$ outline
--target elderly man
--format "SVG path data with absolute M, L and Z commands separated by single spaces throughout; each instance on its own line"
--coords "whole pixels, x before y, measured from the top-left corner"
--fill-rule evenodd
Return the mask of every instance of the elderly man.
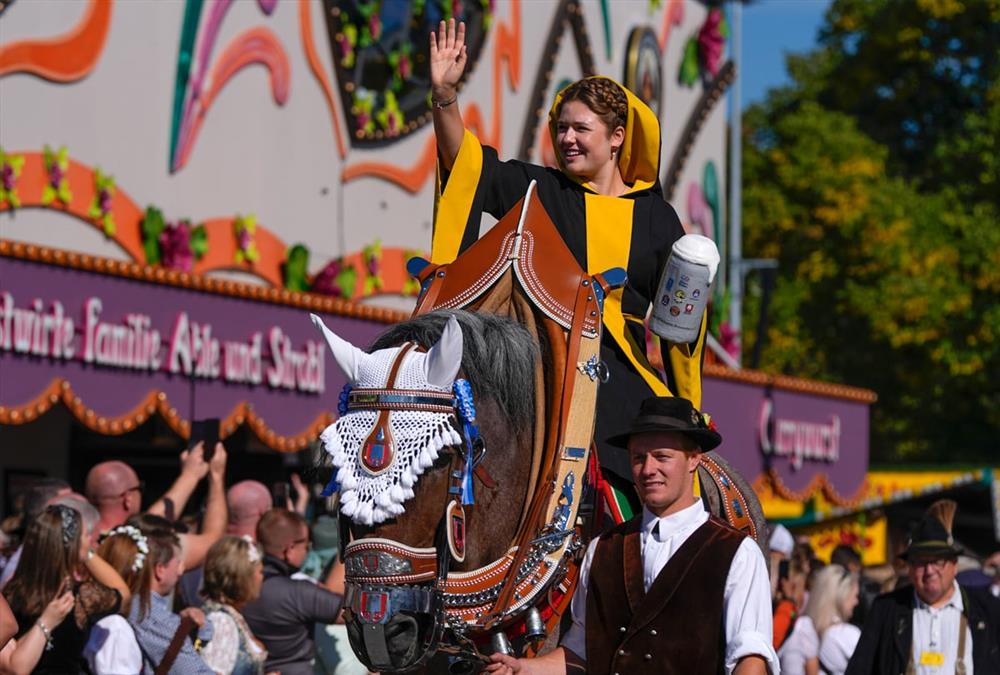
M 208 475 L 209 479 L 208 495 L 201 534 L 181 534 L 185 568 L 192 569 L 202 564 L 209 547 L 225 533 L 227 514 L 225 495 L 225 476 L 227 456 L 223 443 L 217 443 L 211 462 L 204 461 L 202 444 L 198 443 L 193 449 L 180 453 L 181 469 L 179 476 L 165 494 L 148 509 L 147 513 L 164 517 L 172 521 L 182 512 L 188 500 L 200 481 Z M 143 483 L 129 465 L 119 461 L 101 462 L 91 468 L 86 478 L 85 489 L 87 498 L 100 512 L 98 530 L 102 533 L 122 524 L 141 510 Z
M 655 396 L 645 400 L 627 435 L 608 439 L 611 445 L 627 448 L 632 475 L 644 508 L 639 515 L 591 542 L 582 566 L 580 582 L 572 602 L 573 623 L 560 648 L 536 659 L 518 659 L 496 654 L 488 672 L 563 673 L 683 673 L 687 675 L 726 673 L 748 674 L 778 673 L 777 657 L 772 646 L 771 604 L 766 564 L 758 546 L 749 538 L 708 514 L 701 500 L 694 495 L 693 484 L 702 453 L 720 445 L 721 438 L 687 399 Z
M 1000 601 L 983 588 L 967 588 L 956 583 L 957 559 L 962 550 L 953 540 L 952 527 L 956 504 L 948 499 L 934 503 L 914 530 L 907 548 L 901 556 L 909 564 L 909 578 L 913 585 L 880 596 L 873 605 L 864 625 L 859 641 L 846 671 L 847 675 L 890 674 L 936 675 L 941 674 L 981 675 L 1000 673 Z

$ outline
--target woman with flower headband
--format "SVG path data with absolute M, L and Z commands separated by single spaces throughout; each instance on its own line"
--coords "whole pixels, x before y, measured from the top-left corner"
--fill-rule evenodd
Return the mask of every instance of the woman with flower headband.
M 99 620 L 92 629 L 84 650 L 84 655 L 94 675 L 115 675 L 142 672 L 142 654 L 133 630 L 125 618 L 117 614 Z M 124 525 L 111 529 L 98 547 L 98 552 L 122 577 L 133 597 L 138 599 L 144 611 L 148 611 L 148 592 L 151 570 L 146 561 L 149 554 L 149 543 L 147 538 L 136 526 Z
M 18 640 L 25 640 L 29 632 L 38 632 L 47 645 L 33 673 L 80 673 L 86 666 L 81 654 L 90 628 L 105 616 L 127 610 L 131 592 L 119 574 L 103 559 L 89 548 L 90 536 L 78 511 L 62 504 L 47 507 L 27 528 L 21 562 L 4 592 L 19 626 Z M 56 624 L 52 612 L 52 599 L 63 597 L 68 590 L 74 598 L 73 615 Z
M 604 303 L 601 357 L 611 375 L 598 391 L 595 438 L 602 470 L 615 488 L 621 518 L 628 519 L 638 503 L 631 485 L 631 467 L 605 440 L 626 428 L 631 414 L 649 396 L 679 396 L 690 400 L 697 409 L 701 404 L 701 367 L 705 330 L 704 318 L 698 339 L 689 344 L 661 343 L 666 383 L 647 359 L 644 321 L 672 246 L 684 233 L 677 214 L 664 199 L 659 183 L 660 129 L 656 115 L 636 96 L 608 77 L 589 77 L 573 83 L 558 93 L 548 115 L 548 130 L 559 168 L 548 168 L 516 160 L 500 161 L 496 150 L 483 144 L 466 128 L 459 110 L 457 91 L 466 66 L 465 27 L 451 19 L 430 36 L 431 99 L 438 154 L 439 191 L 435 203 L 432 263 L 449 263 L 478 239 L 483 212 L 499 219 L 523 197 L 531 181 L 536 181 L 538 197 L 580 267 L 593 275 L 618 266 L 628 272 L 627 286 L 612 292 Z
M 214 628 L 214 636 L 201 655 L 212 669 L 224 675 L 259 675 L 263 673 L 268 651 L 255 637 L 240 612 L 245 605 L 259 596 L 263 578 L 262 556 L 257 544 L 249 537 L 228 536 L 213 544 L 207 555 L 204 571 L 203 594 L 206 598 L 205 611 Z

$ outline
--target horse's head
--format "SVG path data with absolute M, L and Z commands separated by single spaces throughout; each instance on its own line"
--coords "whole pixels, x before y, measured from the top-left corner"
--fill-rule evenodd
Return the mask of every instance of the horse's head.
M 371 670 L 400 671 L 425 663 L 435 650 L 445 624 L 443 583 L 448 572 L 474 569 L 503 555 L 513 538 L 528 483 L 534 412 L 534 374 L 538 350 L 529 333 L 515 321 L 487 314 L 435 312 L 393 327 L 366 353 L 334 334 L 314 316 L 349 384 L 341 395 L 340 418 L 321 435 L 332 461 L 340 494 L 340 517 L 348 521 L 353 540 L 345 548 L 348 629 L 353 649 Z

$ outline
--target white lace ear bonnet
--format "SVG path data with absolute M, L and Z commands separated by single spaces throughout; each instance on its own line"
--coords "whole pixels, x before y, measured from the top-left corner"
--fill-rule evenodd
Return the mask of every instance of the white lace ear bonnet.
M 435 462 L 443 448 L 469 442 L 456 429 L 456 409 L 461 410 L 467 437 L 475 415 L 469 384 L 463 380 L 455 381 L 461 366 L 463 347 L 462 329 L 454 317 L 449 318 L 438 343 L 426 352 L 418 351 L 413 343 L 366 353 L 333 333 L 317 315 L 311 315 L 312 321 L 323 333 L 336 361 L 347 377 L 348 383 L 341 395 L 339 410 L 341 417 L 323 431 L 320 438 L 333 460 L 335 475 L 324 494 L 340 489 L 340 512 L 362 526 L 379 523 L 404 513 L 404 502 L 414 496 L 413 488 L 422 473 Z M 388 380 L 401 353 L 402 357 L 392 382 Z

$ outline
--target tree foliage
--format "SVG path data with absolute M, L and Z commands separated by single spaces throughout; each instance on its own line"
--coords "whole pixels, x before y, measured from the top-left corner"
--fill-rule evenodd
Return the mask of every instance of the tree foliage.
M 746 111 L 744 123 L 744 255 L 779 259 L 779 274 L 770 306 L 762 359 L 764 369 L 870 387 L 880 395 L 871 420 L 873 460 L 992 459 L 1000 426 L 1000 302 L 1000 189 L 997 140 L 1000 136 L 1000 0 L 835 0 L 827 15 L 819 50 L 788 60 L 794 84 L 771 93 L 767 101 Z M 759 297 L 747 299 L 744 325 L 752 327 L 760 307 Z M 743 343 L 750 347 L 758 337 L 748 330 Z

